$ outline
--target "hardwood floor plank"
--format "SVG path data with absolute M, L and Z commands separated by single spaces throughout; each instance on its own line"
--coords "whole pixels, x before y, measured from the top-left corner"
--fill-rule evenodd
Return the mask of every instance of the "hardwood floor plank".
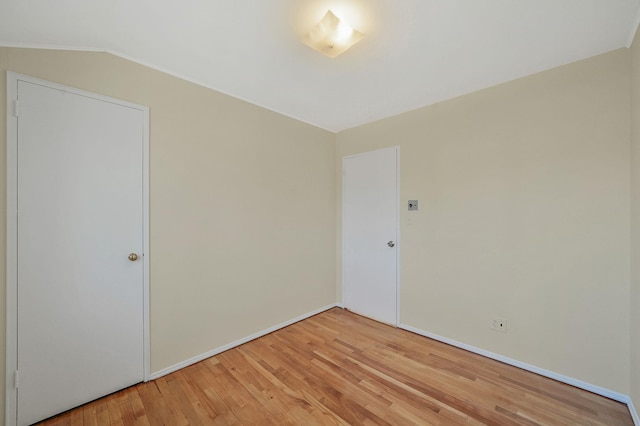
M 167 403 L 158 386 L 158 381 L 152 381 L 154 382 L 145 383 L 137 386 L 137 388 L 141 401 L 150 424 L 157 425 L 167 424 L 165 420 L 175 422 L 172 424 L 181 425 L 186 424 L 186 419 L 179 413 L 173 413 Z
M 626 405 L 547 378 L 402 330 L 385 325 L 340 309 L 335 308 L 151 382 L 137 385 L 47 420 L 43 425 L 290 425 L 496 425 L 535 425 L 634 426 Z
M 237 367 L 228 364 L 224 362 L 225 358 L 224 353 L 217 356 L 213 362 L 205 361 L 205 363 L 212 375 L 209 380 L 214 380 L 217 391 L 225 403 L 239 420 L 240 424 L 255 424 L 260 419 L 264 425 L 274 425 L 278 423 L 262 409 L 264 408 L 259 403 L 248 391 L 243 383 L 238 382 L 231 372 Z
M 210 415 L 213 420 L 211 424 L 231 425 L 240 424 L 238 419 L 220 397 L 215 390 L 215 386 L 210 383 L 207 379 L 208 372 L 203 363 L 199 363 L 184 372 L 190 377 L 194 385 L 194 391 L 198 391 L 198 398 L 207 402 L 211 410 Z

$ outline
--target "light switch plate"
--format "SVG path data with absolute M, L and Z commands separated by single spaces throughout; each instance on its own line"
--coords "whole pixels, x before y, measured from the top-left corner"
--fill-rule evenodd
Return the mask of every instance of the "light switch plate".
M 417 211 L 418 209 L 418 200 L 408 200 L 408 210 L 411 211 Z

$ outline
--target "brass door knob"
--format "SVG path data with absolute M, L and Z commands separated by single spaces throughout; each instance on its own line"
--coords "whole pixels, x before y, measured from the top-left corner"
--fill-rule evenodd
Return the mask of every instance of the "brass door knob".
M 138 255 L 135 253 L 130 253 L 128 257 L 129 260 L 133 262 L 134 261 L 138 260 Z

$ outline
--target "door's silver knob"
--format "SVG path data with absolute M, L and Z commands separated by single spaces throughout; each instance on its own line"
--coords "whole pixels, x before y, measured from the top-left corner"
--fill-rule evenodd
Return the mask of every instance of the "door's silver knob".
M 394 241 L 390 241 L 386 244 L 390 247 L 394 247 L 395 245 Z
M 134 261 L 138 260 L 138 255 L 135 253 L 130 253 L 128 257 L 129 260 L 133 262 Z

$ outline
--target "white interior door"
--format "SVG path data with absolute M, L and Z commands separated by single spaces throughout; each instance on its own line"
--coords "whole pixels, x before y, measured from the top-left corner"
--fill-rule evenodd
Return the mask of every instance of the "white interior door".
M 19 372 L 17 387 L 17 424 L 30 424 L 144 380 L 145 368 L 144 245 L 143 154 L 147 115 L 147 110 L 104 98 L 18 79 L 16 81 L 17 101 L 17 368 Z
M 398 164 L 399 147 L 394 147 L 343 158 L 343 302 L 346 308 L 355 312 L 389 324 L 397 325 L 397 274 L 398 252 Z

